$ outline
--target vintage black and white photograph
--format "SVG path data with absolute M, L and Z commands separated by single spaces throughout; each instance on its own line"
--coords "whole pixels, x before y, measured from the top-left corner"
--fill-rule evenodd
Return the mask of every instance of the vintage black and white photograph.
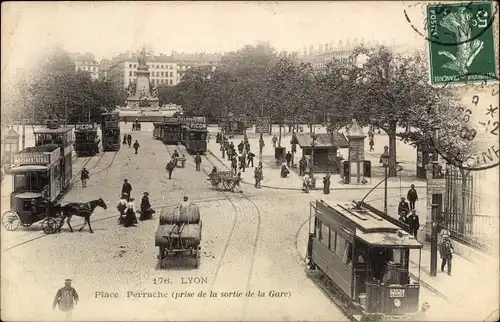
M 499 320 L 499 114 L 499 4 L 493 1 L 194 1 L 3 2 L 1 14 L 1 317 L 3 321 L 495 321 Z

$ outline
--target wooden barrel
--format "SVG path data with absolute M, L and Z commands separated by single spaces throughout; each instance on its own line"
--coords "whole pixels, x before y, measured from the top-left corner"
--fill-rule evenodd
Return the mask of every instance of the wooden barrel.
M 186 209 L 179 209 L 179 207 L 162 211 L 159 221 L 160 225 L 166 225 L 186 223 L 187 224 L 195 224 L 199 223 L 200 219 L 200 214 L 199 209 L 196 205 L 191 205 Z
M 186 225 L 182 228 L 182 231 L 179 235 L 179 226 L 175 224 L 167 224 L 159 226 L 155 234 L 155 246 L 164 246 L 168 249 L 186 249 L 198 247 L 200 245 L 201 237 L 201 231 L 202 227 L 201 220 L 198 224 L 194 224 Z

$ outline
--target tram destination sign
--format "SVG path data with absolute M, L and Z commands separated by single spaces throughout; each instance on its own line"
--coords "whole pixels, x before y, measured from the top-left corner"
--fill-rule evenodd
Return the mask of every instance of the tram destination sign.
M 205 129 L 207 128 L 207 124 L 205 123 L 199 123 L 195 121 L 195 122 L 190 123 L 190 128 L 195 129 Z
M 18 165 L 29 164 L 46 164 L 50 163 L 50 159 L 49 155 L 42 152 L 33 152 L 31 153 L 18 153 L 14 155 L 14 164 Z
M 95 128 L 95 124 L 93 123 L 80 123 L 75 125 L 75 130 L 94 130 Z

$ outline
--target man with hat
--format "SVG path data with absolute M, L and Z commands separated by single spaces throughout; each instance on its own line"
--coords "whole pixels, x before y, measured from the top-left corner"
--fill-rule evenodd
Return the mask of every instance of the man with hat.
M 417 200 L 418 202 L 418 195 L 414 184 L 411 184 L 411 186 L 407 194 L 407 198 L 409 202 L 410 210 L 416 209 L 415 208 L 415 204 Z
M 117 204 L 117 209 L 120 215 L 119 216 L 118 222 L 119 224 L 123 224 L 124 214 L 125 216 L 125 211 L 127 207 L 128 199 L 128 194 L 124 193 L 123 193 L 121 197 L 121 198 Z
M 141 204 L 140 206 L 141 212 L 139 220 L 146 220 L 151 219 L 152 215 L 151 205 L 149 201 L 149 194 L 148 192 L 144 192 L 141 200 Z
M 56 294 L 53 304 L 53 309 L 55 309 L 57 304 L 60 310 L 66 313 L 66 319 L 71 321 L 73 307 L 78 304 L 79 297 L 76 291 L 71 285 L 71 279 L 66 279 L 64 287 L 60 288 Z
M 452 261 L 454 250 L 453 246 L 448 236 L 444 234 L 443 239 L 443 241 L 440 248 L 441 257 L 442 261 L 441 266 L 441 271 L 443 272 L 446 265 L 447 267 L 447 274 L 451 276 Z

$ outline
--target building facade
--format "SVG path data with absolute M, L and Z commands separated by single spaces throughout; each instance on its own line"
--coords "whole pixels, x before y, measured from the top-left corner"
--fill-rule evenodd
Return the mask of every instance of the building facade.
M 93 54 L 89 53 L 82 54 L 78 53 L 69 53 L 70 56 L 75 64 L 76 71 L 80 71 L 85 72 L 90 74 L 93 81 L 99 78 L 99 67 L 100 65 L 98 61 L 96 61 Z
M 116 86 L 122 88 L 127 88 L 130 84 L 134 82 L 137 76 L 138 58 L 134 53 L 126 56 L 120 55 L 111 61 L 107 74 L 108 79 Z M 158 56 L 149 57 L 147 63 L 150 73 L 150 82 L 156 86 L 163 84 L 169 86 L 173 86 L 177 84 L 177 64 L 171 56 L 162 54 Z
M 192 68 L 210 67 L 214 70 L 219 65 L 221 58 L 221 54 L 200 53 L 190 54 L 182 53 L 178 53 L 174 51 L 172 54 L 173 59 L 177 62 L 177 84 L 181 81 L 186 72 L 187 71 Z

